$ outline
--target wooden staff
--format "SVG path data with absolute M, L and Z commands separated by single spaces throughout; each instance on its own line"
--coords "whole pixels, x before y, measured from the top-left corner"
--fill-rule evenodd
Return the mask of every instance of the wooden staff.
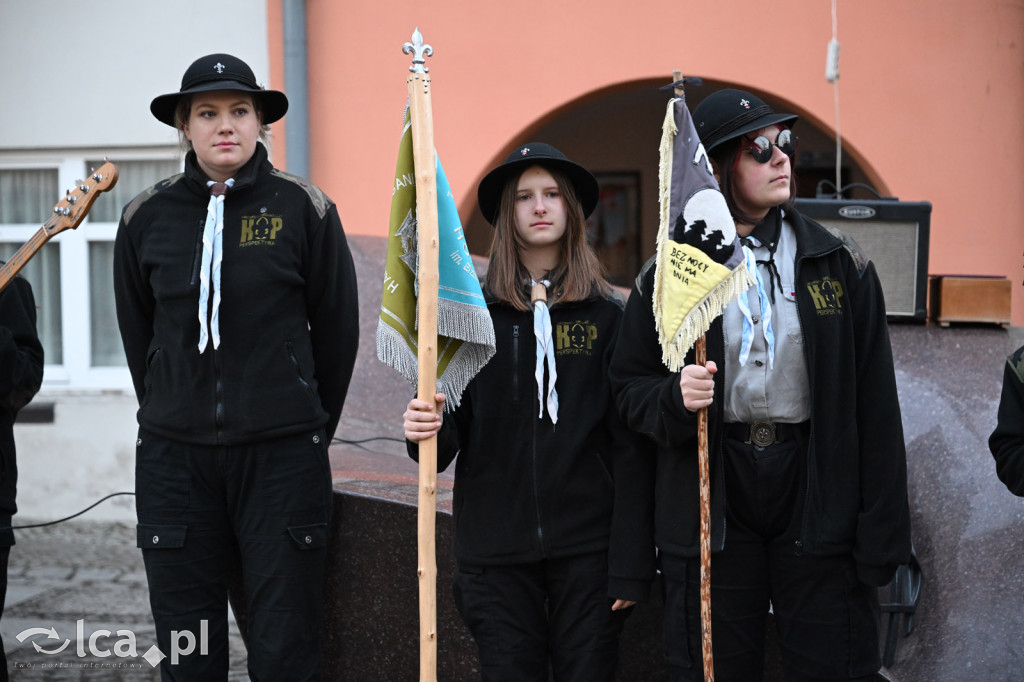
M 708 409 L 704 407 L 698 410 L 698 456 L 699 478 L 700 529 L 700 601 L 703 668 L 705 682 L 714 682 L 711 624 L 710 564 L 711 560 L 710 543 L 711 534 L 710 523 L 710 500 L 708 434 Z M 695 345 L 696 364 L 702 367 L 707 363 L 705 334 L 701 334 L 697 339 Z M 673 83 L 680 83 L 683 77 L 681 71 L 675 70 L 673 74 Z M 675 88 L 676 96 L 682 96 L 683 88 L 681 84 Z
M 413 63 L 407 80 L 413 143 L 418 243 L 418 399 L 433 404 L 436 391 L 438 263 L 439 253 L 435 155 L 428 69 L 425 65 L 425 57 L 432 55 L 432 47 L 423 43 L 422 35 L 417 28 L 412 35 L 412 42 L 403 44 L 403 54 L 413 54 Z M 420 682 L 434 682 L 436 678 L 437 653 L 436 610 L 436 584 L 437 574 L 435 545 L 437 440 L 435 436 L 419 442 L 418 551 L 419 606 L 420 624 Z
M 706 406 L 698 410 L 698 454 L 700 505 L 700 557 L 701 563 L 700 580 L 702 650 L 705 682 L 714 682 L 711 623 L 710 564 L 711 559 L 710 546 L 710 499 L 708 437 L 708 411 Z M 696 364 L 703 367 L 707 362 L 705 334 L 698 337 L 695 344 Z

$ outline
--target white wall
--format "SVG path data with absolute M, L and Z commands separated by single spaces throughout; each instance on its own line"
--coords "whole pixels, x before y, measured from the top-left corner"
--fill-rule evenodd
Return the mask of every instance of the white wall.
M 156 95 L 179 90 L 182 73 L 194 59 L 208 53 L 227 52 L 242 58 L 252 67 L 259 82 L 267 85 L 268 73 L 266 0 L 174 0 L 170 2 L 151 0 L 0 0 L 0 158 L 16 163 L 49 162 L 55 157 L 88 155 L 130 158 L 142 147 L 167 149 L 178 144 L 175 131 L 152 118 L 148 104 Z M 48 376 L 36 402 L 54 402 L 54 424 L 18 424 L 15 429 L 20 474 L 16 525 L 59 518 L 75 513 L 109 493 L 134 490 L 135 397 L 131 390 L 98 390 L 93 381 L 69 381 L 64 377 Z M 117 497 L 97 507 L 82 518 L 97 520 L 134 520 L 134 497 Z M 88 329 L 65 329 L 65 339 L 88 338 Z M 126 386 L 123 378 L 111 385 Z
M 205 54 L 227 51 L 251 65 L 259 82 L 267 84 L 268 75 L 266 0 L 175 0 L 168 2 L 149 0 L 0 0 L 0 149 L 23 149 L 61 147 L 111 147 L 176 143 L 175 131 L 152 118 L 148 104 L 156 95 L 179 90 L 182 73 L 194 59 Z
M 133 394 L 92 393 L 57 397 L 54 408 L 55 424 L 16 424 L 14 432 L 18 454 L 19 481 L 17 501 L 19 509 L 13 525 L 54 520 L 74 514 L 111 493 L 134 490 L 134 462 L 137 427 L 135 418 L 136 402 Z M 90 520 L 135 522 L 134 496 L 118 496 L 102 503 L 80 518 Z M 38 400 L 47 400 L 42 393 Z

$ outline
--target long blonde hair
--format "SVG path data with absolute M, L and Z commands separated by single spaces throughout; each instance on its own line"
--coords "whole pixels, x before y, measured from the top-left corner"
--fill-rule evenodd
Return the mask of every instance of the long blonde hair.
M 586 223 L 582 208 L 573 186 L 566 175 L 557 168 L 546 166 L 541 162 L 537 164 L 551 174 L 557 184 L 566 207 L 566 229 L 560 243 L 559 264 L 547 275 L 551 283 L 548 296 L 548 304 L 584 300 L 596 292 L 607 293 L 610 289 L 601 264 L 586 238 Z M 516 309 L 529 310 L 531 306 L 529 291 L 530 274 L 519 258 L 525 244 L 515 225 L 515 202 L 520 173 L 509 177 L 502 190 L 498 212 L 494 222 L 494 233 L 484 287 L 492 296 Z

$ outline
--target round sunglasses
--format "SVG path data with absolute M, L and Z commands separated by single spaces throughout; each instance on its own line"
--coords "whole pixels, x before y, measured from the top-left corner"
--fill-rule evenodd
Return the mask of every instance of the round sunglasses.
M 758 136 L 752 140 L 746 140 L 747 144 L 743 148 L 750 153 L 754 160 L 761 164 L 768 163 L 773 155 L 773 145 L 789 157 L 793 157 L 795 153 L 798 139 L 789 128 L 781 130 L 774 143 L 764 136 Z

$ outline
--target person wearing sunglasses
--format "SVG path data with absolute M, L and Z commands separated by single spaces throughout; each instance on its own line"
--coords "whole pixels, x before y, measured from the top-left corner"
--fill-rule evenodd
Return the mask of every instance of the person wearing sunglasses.
M 709 95 L 694 109 L 693 118 L 747 253 L 747 267 L 755 282 L 714 321 L 706 335 L 708 362 L 697 366 L 692 350 L 680 372 L 671 373 L 664 365 L 652 311 L 653 265 L 644 266 L 628 301 L 610 371 L 619 411 L 631 428 L 654 439 L 648 491 L 654 507 L 655 536 L 665 602 L 664 640 L 671 681 L 702 680 L 700 599 L 697 411 L 708 407 L 711 478 L 711 602 L 713 657 L 716 680 L 762 680 L 768 611 L 773 612 L 786 680 L 873 680 L 881 665 L 878 647 L 879 606 L 876 592 L 911 555 L 905 445 L 882 291 L 874 266 L 851 240 L 804 217 L 791 207 L 796 193 L 793 166 L 798 141 L 791 129 L 798 116 L 777 112 L 753 93 L 727 88 Z

